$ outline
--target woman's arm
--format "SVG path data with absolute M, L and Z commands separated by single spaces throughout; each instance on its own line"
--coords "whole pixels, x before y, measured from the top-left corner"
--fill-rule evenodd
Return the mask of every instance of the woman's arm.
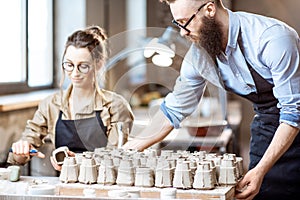
M 25 164 L 30 160 L 30 156 L 36 156 L 42 158 L 46 157 L 45 156 L 44 154 L 40 152 L 36 153 L 29 153 L 30 150 L 40 146 L 43 143 L 42 140 L 48 133 L 47 124 L 47 120 L 45 113 L 48 107 L 48 103 L 49 99 L 45 99 L 40 103 L 38 108 L 34 115 L 33 119 L 27 121 L 27 123 L 24 131 L 21 136 L 20 140 L 12 144 L 12 152 L 10 153 L 9 154 L 7 162 L 11 164 L 17 164 L 21 165 Z

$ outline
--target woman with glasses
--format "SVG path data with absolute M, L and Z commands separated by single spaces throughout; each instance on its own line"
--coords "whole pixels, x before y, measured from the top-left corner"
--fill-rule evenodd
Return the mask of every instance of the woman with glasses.
M 82 30 L 78 30 L 68 37 L 65 47 L 62 64 L 63 76 L 61 84 L 61 88 L 65 81 L 65 75 L 71 84 L 65 89 L 47 98 L 41 102 L 32 120 L 28 121 L 24 132 L 23 132 L 21 140 L 12 145 L 12 152 L 9 156 L 8 162 L 15 164 L 25 164 L 32 156 L 45 157 L 41 152 L 35 153 L 30 153 L 30 151 L 43 145 L 43 140 L 47 135 L 52 141 L 56 148 L 63 146 L 67 146 L 70 150 L 69 154 L 72 155 L 86 151 L 92 151 L 96 148 L 103 147 L 111 148 L 120 146 L 126 141 L 133 124 L 133 115 L 130 107 L 127 101 L 121 96 L 113 92 L 105 90 L 99 87 L 101 71 L 104 65 L 108 55 L 107 44 L 107 38 L 103 30 L 97 26 L 92 26 Z M 60 166 L 56 164 L 53 158 L 50 159 L 55 169 L 60 170 Z
M 161 0 L 169 5 L 174 19 L 173 23 L 179 28 L 182 35 L 191 40 L 193 44 L 185 57 L 181 67 L 181 73 L 177 81 L 173 92 L 167 95 L 161 109 L 148 132 L 143 132 L 144 135 L 152 134 L 152 139 L 131 141 L 124 146 L 141 150 L 161 140 L 174 128 L 178 128 L 182 120 L 194 111 L 201 98 L 207 81 L 215 84 L 217 82 L 227 90 L 248 99 L 252 103 L 256 114 L 251 125 L 250 160 L 249 170 L 238 184 L 236 198 L 249 200 L 254 198 L 263 200 L 276 199 L 299 199 L 300 193 L 300 70 L 300 41 L 297 32 L 285 23 L 275 19 L 255 14 L 244 12 L 234 12 L 224 7 L 221 0 Z M 155 127 L 157 121 L 164 127 Z M 208 71 L 216 76 L 207 76 Z M 209 78 L 216 77 L 214 81 Z

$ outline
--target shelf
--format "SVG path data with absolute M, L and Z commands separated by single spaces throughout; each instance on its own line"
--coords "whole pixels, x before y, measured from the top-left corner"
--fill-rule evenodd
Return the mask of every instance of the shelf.
M 0 97 L 0 112 L 4 112 L 17 110 L 21 109 L 30 108 L 38 106 L 39 102 L 43 99 L 57 91 L 59 91 L 56 89 L 49 89 L 51 90 L 46 90 L 30 92 L 22 94 L 5 95 L 1 96 Z

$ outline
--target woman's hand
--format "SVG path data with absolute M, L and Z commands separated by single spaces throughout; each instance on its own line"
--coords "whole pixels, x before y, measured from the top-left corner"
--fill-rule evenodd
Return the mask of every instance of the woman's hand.
M 15 161 L 21 164 L 25 164 L 30 158 L 30 156 L 35 156 L 41 158 L 45 158 L 45 155 L 42 153 L 38 151 L 35 152 L 37 153 L 30 153 L 30 150 L 36 150 L 28 141 L 21 141 L 23 140 L 16 142 L 12 144 L 12 146 L 11 150 L 13 154 Z
M 58 165 L 57 163 L 53 157 L 52 155 L 50 158 L 50 160 L 52 165 L 55 170 L 60 171 L 61 171 L 62 167 L 62 165 Z M 75 153 L 71 151 L 67 151 L 69 157 L 75 157 Z

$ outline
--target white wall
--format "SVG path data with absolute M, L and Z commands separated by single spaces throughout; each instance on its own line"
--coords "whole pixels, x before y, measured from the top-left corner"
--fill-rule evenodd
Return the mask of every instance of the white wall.
M 276 18 L 281 20 L 285 22 L 296 29 L 299 35 L 300 33 L 300 22 L 299 24 L 300 14 L 299 10 L 300 6 L 300 1 L 298 0 L 260 0 L 242 1 L 236 0 L 232 2 L 233 6 L 233 10 L 241 10 L 255 13 Z

